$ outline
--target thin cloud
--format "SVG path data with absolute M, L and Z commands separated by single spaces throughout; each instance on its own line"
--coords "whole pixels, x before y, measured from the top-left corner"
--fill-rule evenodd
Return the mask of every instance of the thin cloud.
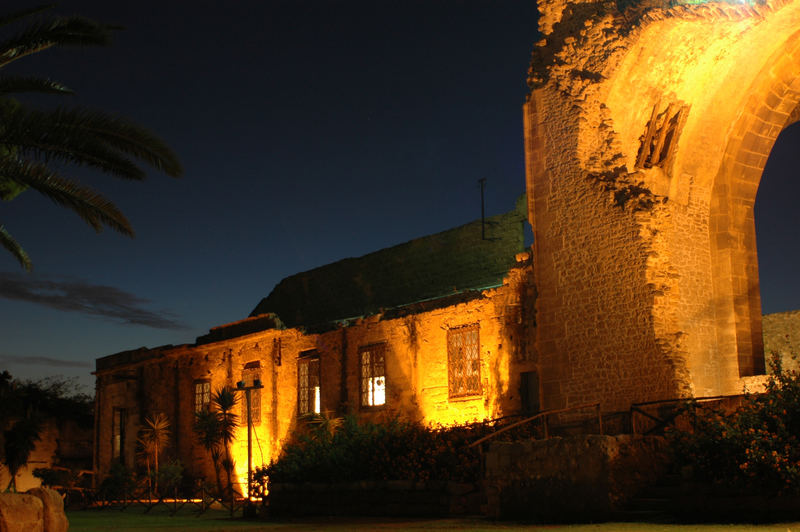
M 0 362 L 22 365 L 35 365 L 66 368 L 83 368 L 92 367 L 91 363 L 84 361 L 77 361 L 49 358 L 50 357 L 34 356 L 27 357 L 25 356 L 0 355 Z
M 33 303 L 68 312 L 76 312 L 106 318 L 128 325 L 138 325 L 157 329 L 186 330 L 188 326 L 176 320 L 167 312 L 154 312 L 143 307 L 150 301 L 111 286 L 94 285 L 78 280 L 51 279 L 5 272 L 0 272 L 0 297 Z

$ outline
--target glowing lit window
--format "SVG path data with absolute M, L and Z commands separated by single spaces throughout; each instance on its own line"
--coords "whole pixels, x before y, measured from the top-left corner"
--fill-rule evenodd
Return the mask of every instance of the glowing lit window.
M 248 387 L 253 386 L 256 379 L 261 380 L 261 374 L 260 361 L 253 361 L 246 364 L 243 369 L 241 379 Z M 260 424 L 261 418 L 260 401 L 261 397 L 261 389 L 254 389 L 250 391 L 251 396 L 250 399 L 252 423 L 255 426 Z M 246 400 L 241 400 L 241 419 L 246 425 L 247 419 L 247 409 Z
M 447 340 L 448 350 L 448 380 L 449 394 L 450 398 L 481 394 L 479 324 L 475 324 L 448 330 Z
M 112 418 L 112 460 L 124 462 L 125 450 L 125 427 L 127 415 L 126 409 L 114 408 Z
M 385 404 L 386 400 L 385 351 L 385 344 L 379 344 L 365 347 L 359 349 L 360 367 L 361 397 L 361 406 L 380 406 Z
M 298 363 L 298 410 L 299 414 L 315 413 L 319 414 L 321 410 L 320 366 L 318 353 L 314 350 L 301 353 Z
M 200 412 L 208 409 L 210 403 L 211 385 L 210 381 L 206 380 L 198 380 L 194 382 L 194 412 Z

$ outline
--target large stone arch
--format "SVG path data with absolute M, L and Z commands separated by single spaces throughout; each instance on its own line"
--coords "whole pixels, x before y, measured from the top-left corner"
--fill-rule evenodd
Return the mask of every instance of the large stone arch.
M 800 116 L 800 0 L 749 6 L 720 3 L 668 6 L 636 4 L 623 9 L 618 4 L 540 0 L 540 32 L 545 36 L 535 49 L 529 80 L 532 89 L 525 107 L 527 183 L 537 286 L 537 341 L 544 409 L 600 400 L 605 410 L 622 410 L 633 402 L 679 397 L 740 393 L 751 377 L 765 373 L 753 208 L 762 171 L 778 133 Z

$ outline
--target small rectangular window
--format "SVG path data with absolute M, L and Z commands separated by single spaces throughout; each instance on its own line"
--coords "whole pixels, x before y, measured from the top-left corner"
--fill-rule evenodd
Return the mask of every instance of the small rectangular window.
M 321 413 L 320 361 L 318 352 L 314 350 L 301 353 L 298 363 L 298 410 L 299 414 L 316 413 Z
M 479 324 L 474 324 L 448 330 L 447 340 L 448 354 L 448 376 L 449 396 L 453 398 L 481 394 Z
M 118 408 L 114 408 L 112 418 L 112 460 L 117 461 L 124 462 L 125 450 L 125 428 L 127 413 L 126 409 Z
M 211 393 L 211 384 L 209 380 L 196 380 L 194 383 L 194 412 L 200 412 L 208 409 L 210 403 Z
M 359 350 L 360 370 L 361 396 L 361 407 L 383 406 L 386 401 L 385 349 L 385 344 L 378 344 L 364 347 Z
M 254 361 L 246 364 L 243 369 L 242 374 L 242 379 L 247 387 L 253 386 L 256 379 L 261 380 L 261 374 L 260 361 Z M 250 391 L 250 408 L 253 427 L 259 425 L 261 420 L 261 408 L 260 410 L 261 389 L 254 389 Z M 241 400 L 241 406 L 242 410 L 241 419 L 246 426 L 247 421 L 247 405 L 245 400 Z

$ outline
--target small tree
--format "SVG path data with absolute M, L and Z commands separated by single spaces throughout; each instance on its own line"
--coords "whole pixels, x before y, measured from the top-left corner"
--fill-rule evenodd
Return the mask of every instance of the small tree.
M 216 484 L 219 493 L 222 493 L 222 487 L 220 473 L 221 451 L 220 447 L 222 443 L 221 425 L 220 418 L 215 411 L 205 409 L 195 413 L 195 418 L 194 431 L 203 447 L 210 453 L 214 467 Z
M 8 468 L 11 479 L 5 491 L 16 492 L 16 476 L 19 470 L 27 464 L 30 455 L 40 437 L 40 432 L 42 428 L 42 419 L 30 408 L 26 416 L 16 421 L 8 430 L 4 431 L 4 463 Z
M 231 445 L 235 438 L 235 432 L 238 425 L 237 415 L 234 413 L 238 398 L 230 387 L 224 387 L 219 389 L 212 395 L 211 402 L 216 410 L 219 420 L 219 428 L 220 440 L 223 448 L 224 456 L 222 464 L 226 472 L 229 491 L 233 494 L 233 483 L 232 476 L 235 464 L 231 454 Z
M 16 380 L 6 370 L 0 373 L 0 462 L 7 466 L 12 477 L 8 489 L 15 489 L 15 475 L 27 462 L 39 438 L 45 420 L 72 420 L 83 426 L 92 427 L 92 399 L 81 392 L 72 380 L 60 378 L 46 378 L 38 381 Z
M 140 432 L 140 436 L 138 440 L 146 457 L 147 462 L 148 478 L 154 479 L 154 490 L 158 493 L 159 463 L 159 454 L 168 444 L 170 433 L 170 423 L 168 417 L 164 414 L 160 412 L 153 416 L 145 419 L 145 426 Z M 154 470 L 152 474 L 150 468 L 151 458 L 154 465 Z
M 195 413 L 194 431 L 203 447 L 209 451 L 214 466 L 217 488 L 221 495 L 223 490 L 220 474 L 220 466 L 225 470 L 229 494 L 233 495 L 233 478 L 234 462 L 231 454 L 230 447 L 235 438 L 235 434 L 238 423 L 237 415 L 234 413 L 237 399 L 232 389 L 228 387 L 222 387 L 212 394 L 210 408 Z

